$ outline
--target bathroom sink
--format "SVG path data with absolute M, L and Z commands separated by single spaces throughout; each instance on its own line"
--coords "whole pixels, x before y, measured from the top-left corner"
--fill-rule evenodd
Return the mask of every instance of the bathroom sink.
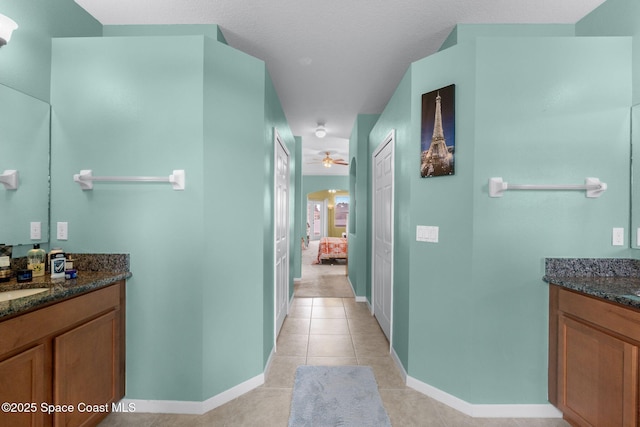
M 21 289 L 8 291 L 0 292 L 0 302 L 2 302 L 20 298 L 28 296 L 47 291 L 50 289 L 48 288 L 32 288 L 30 289 Z

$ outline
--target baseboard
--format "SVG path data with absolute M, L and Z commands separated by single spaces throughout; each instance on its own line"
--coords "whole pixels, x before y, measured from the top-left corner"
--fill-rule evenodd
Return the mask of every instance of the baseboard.
M 353 285 L 349 277 L 347 275 L 347 279 L 350 286 L 354 295 L 355 295 L 355 302 L 368 302 L 367 298 L 364 296 L 357 296 Z
M 391 350 L 391 356 L 401 372 L 407 386 L 456 410 L 468 416 L 480 418 L 562 418 L 562 413 L 551 404 L 472 404 L 421 381 L 414 378 L 408 375 L 397 354 L 393 348 Z
M 562 418 L 562 413 L 551 404 L 472 404 L 423 382 L 407 375 L 406 385 L 462 413 L 472 417 L 485 418 Z
M 349 276 L 347 276 L 347 280 L 354 296 L 355 296 L 356 302 L 358 302 L 358 297 L 355 291 L 355 289 L 351 281 Z
M 129 412 L 144 413 L 190 414 L 201 415 L 214 409 L 264 384 L 264 374 L 261 374 L 208 399 L 202 402 L 185 401 L 152 400 L 130 399 L 125 398 L 120 401 L 122 407 L 129 409 Z M 130 409 L 135 408 L 135 410 Z
M 392 347 L 390 352 L 391 356 L 399 370 L 406 385 L 407 381 L 408 375 L 405 369 L 393 347 Z
M 293 281 L 294 283 L 299 282 L 303 281 L 302 280 L 301 276 L 300 278 L 294 278 Z

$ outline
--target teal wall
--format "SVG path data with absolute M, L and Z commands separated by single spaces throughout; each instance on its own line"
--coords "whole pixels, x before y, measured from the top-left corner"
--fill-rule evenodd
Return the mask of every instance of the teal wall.
M 632 103 L 634 107 L 632 111 L 632 176 L 631 209 L 632 213 L 629 240 L 634 248 L 640 247 L 640 242 L 637 237 L 640 225 L 640 110 L 640 4 L 637 0 L 608 0 L 590 14 L 576 24 L 576 34 L 586 36 L 631 36 L 633 40 L 632 45 L 632 70 L 633 94 Z M 634 251 L 633 257 L 640 256 Z
M 304 208 L 304 212 L 301 213 L 306 225 L 306 198 L 309 193 L 327 189 L 334 189 L 349 190 L 349 175 L 339 176 L 329 176 L 307 175 L 302 175 L 302 189 Z M 302 232 L 306 233 L 306 229 Z
M 127 290 L 127 396 L 133 398 L 188 400 L 202 400 L 203 288 L 202 281 L 206 264 L 198 261 L 207 248 L 201 236 L 204 229 L 203 143 L 203 37 L 164 38 L 160 44 L 154 37 L 125 38 L 90 38 L 55 39 L 53 43 L 52 90 L 52 199 L 51 220 L 69 222 L 69 241 L 59 242 L 52 235 L 52 245 L 61 247 L 70 252 L 109 253 L 130 253 L 132 274 Z M 174 191 L 165 184 L 96 184 L 94 191 L 82 191 L 70 177 L 81 169 L 92 169 L 96 175 L 165 175 L 175 169 L 186 169 L 186 191 Z
M 358 115 L 353 127 L 349 142 L 350 164 L 349 184 L 350 202 L 348 249 L 349 267 L 348 272 L 350 281 L 356 296 L 370 298 L 370 291 L 368 287 L 371 275 L 369 259 L 371 259 L 370 228 L 367 218 L 369 201 L 369 180 L 370 176 L 369 161 L 370 156 L 368 140 L 369 134 L 378 119 L 379 115 L 368 114 L 370 115 Z
M 51 37 L 102 36 L 102 25 L 79 6 L 72 0 L 2 0 L 0 7 L 0 13 L 12 18 L 20 26 L 14 32 L 9 44 L 3 47 L 0 56 L 0 83 L 42 100 L 49 102 L 50 93 L 51 47 Z
M 632 36 L 634 40 L 632 48 L 633 52 L 632 56 L 633 62 L 633 105 L 640 103 L 640 43 L 636 42 L 640 36 L 640 3 L 636 0 L 608 0 L 576 24 L 576 34 L 584 36 Z
M 393 348 L 410 376 L 474 404 L 546 403 L 547 399 L 547 288 L 542 280 L 544 257 L 626 257 L 633 251 L 611 246 L 611 228 L 629 225 L 629 108 L 631 104 L 632 39 L 623 37 L 591 38 L 562 35 L 529 36 L 530 28 L 509 36 L 501 25 L 493 36 L 487 27 L 479 37 L 466 37 L 438 53 L 413 64 L 369 136 L 371 152 L 391 129 L 396 129 Z M 456 175 L 447 177 L 425 179 L 418 177 L 419 157 L 421 94 L 456 83 Z M 487 184 L 491 176 L 503 176 L 507 181 L 526 183 L 580 183 L 588 176 L 600 177 L 610 188 L 600 199 L 586 199 L 583 193 L 551 192 L 509 192 L 499 199 L 489 198 Z M 416 225 L 440 226 L 439 244 L 415 242 Z M 601 152 L 606 140 L 606 162 Z
M 546 37 L 575 36 L 575 25 L 569 24 L 457 24 L 441 46 L 439 50 L 443 50 L 460 43 L 474 40 L 479 37 Z
M 128 283 L 127 326 L 127 397 L 135 399 L 203 401 L 262 373 L 273 344 L 273 160 L 273 129 L 275 125 L 295 158 L 295 144 L 263 62 L 205 36 L 192 35 L 164 37 L 160 27 L 158 36 L 140 35 L 55 40 L 52 79 L 53 124 L 52 129 L 52 221 L 69 221 L 69 241 L 53 242 L 72 252 L 130 252 L 133 276 Z M 174 169 L 186 170 L 186 190 L 176 191 L 166 184 L 96 184 L 95 190 L 84 192 L 70 179 L 72 174 L 89 167 L 98 175 L 166 175 Z M 234 328 L 228 328 L 229 319 L 234 319 Z
M 385 141 L 390 132 L 394 131 L 395 135 L 394 218 L 394 229 L 393 318 L 392 345 L 400 360 L 406 368 L 408 362 L 409 314 L 408 307 L 410 299 L 409 278 L 409 243 L 414 233 L 410 232 L 408 223 L 409 213 L 407 202 L 410 198 L 411 173 L 412 155 L 418 156 L 418 149 L 410 146 L 413 131 L 411 124 L 411 68 L 405 75 L 370 134 L 369 143 L 369 150 L 366 161 L 371 162 L 372 155 L 381 143 Z M 372 237 L 370 231 L 367 240 L 368 254 L 367 258 L 368 262 L 367 271 L 371 271 L 371 259 Z M 372 173 L 368 173 L 368 181 L 369 195 L 371 195 L 373 186 Z M 371 303 L 371 281 L 370 280 L 366 296 Z M 372 225 L 372 212 L 370 208 L 367 217 L 367 223 Z M 415 175 L 420 170 L 415 169 Z
M 206 37 L 205 57 L 207 61 L 205 81 L 206 97 L 204 117 L 205 123 L 205 183 L 204 187 L 206 232 L 203 236 L 208 255 L 204 264 L 209 267 L 203 278 L 204 294 L 203 356 L 204 384 L 203 400 L 264 372 L 263 343 L 269 339 L 264 334 L 264 322 L 263 303 L 268 269 L 273 262 L 265 259 L 264 247 L 268 247 L 264 234 L 265 212 L 264 181 L 256 179 L 256 175 L 268 173 L 273 155 L 266 157 L 268 147 L 273 147 L 271 127 L 266 124 L 266 70 L 263 62 Z M 240 320 L 236 328 L 228 328 L 229 318 Z
M 290 218 L 290 262 L 289 291 L 291 296 L 294 290 L 292 273 L 300 262 L 300 246 L 293 237 L 301 225 L 295 221 L 296 201 L 300 187 L 298 183 L 301 176 L 300 163 L 301 151 L 297 146 L 297 140 L 292 134 L 288 125 L 277 94 L 267 72 L 265 78 L 266 93 L 265 100 L 265 112 L 266 116 L 264 158 L 271 160 L 274 156 L 274 129 L 276 129 L 282 140 L 286 145 L 290 155 L 290 192 L 289 196 Z M 263 277 L 264 295 L 263 305 L 264 309 L 263 326 L 264 331 L 263 366 L 267 361 L 274 344 L 274 249 L 274 168 L 273 161 L 269 161 L 264 170 L 263 180 L 261 184 L 263 193 L 258 199 L 263 203 L 264 215 L 264 221 L 262 225 L 264 236 L 262 251 L 265 265 Z M 254 179 L 249 173 L 250 179 Z
M 397 312 L 409 311 L 408 338 L 409 354 L 408 373 L 416 378 L 461 397 L 472 387 L 469 377 L 473 350 L 471 346 L 474 304 L 472 294 L 475 288 L 471 270 L 473 259 L 472 243 L 473 221 L 475 213 L 473 204 L 475 159 L 477 147 L 474 131 L 476 124 L 476 60 L 472 43 L 459 45 L 415 63 L 412 68 L 411 106 L 412 128 L 411 140 L 404 141 L 407 165 L 404 175 L 411 185 L 411 192 L 405 195 L 406 200 L 411 200 L 410 207 L 405 207 L 409 214 L 406 242 L 410 254 L 404 255 L 409 261 L 407 271 L 410 294 L 408 305 L 398 307 Z M 455 175 L 449 177 L 419 178 L 420 147 L 421 95 L 451 84 L 456 84 Z M 439 240 L 438 244 L 415 242 L 415 225 L 439 226 Z M 445 365 L 449 369 L 434 369 Z
M 480 402 L 495 402 L 509 398 L 513 402 L 546 402 L 547 286 L 541 286 L 542 260 L 546 257 L 626 257 L 630 250 L 611 246 L 612 227 L 629 227 L 629 109 L 631 98 L 631 40 L 627 38 L 563 38 L 484 40 L 477 40 L 475 159 L 473 278 L 476 284 L 473 337 L 474 353 L 471 378 L 477 386 L 473 399 Z M 609 191 L 599 199 L 589 199 L 579 192 L 509 193 L 497 201 L 486 196 L 486 179 L 496 175 L 512 181 L 549 183 L 582 182 L 586 176 L 597 176 L 609 185 Z M 607 154 L 601 153 L 604 140 Z

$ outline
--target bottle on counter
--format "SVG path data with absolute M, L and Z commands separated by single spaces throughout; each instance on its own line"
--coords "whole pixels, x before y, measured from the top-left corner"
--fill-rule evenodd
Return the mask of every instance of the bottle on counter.
M 46 252 L 42 249 L 41 249 L 39 244 L 34 244 L 32 249 L 27 252 L 27 269 L 32 271 L 32 276 L 37 277 L 44 276 L 45 270 Z
M 65 274 L 66 260 L 64 251 L 60 248 L 53 248 L 49 254 L 50 270 L 52 279 L 61 278 L 65 278 Z
M 12 276 L 11 263 L 12 249 L 11 245 L 0 244 L 0 282 L 4 282 L 9 281 Z

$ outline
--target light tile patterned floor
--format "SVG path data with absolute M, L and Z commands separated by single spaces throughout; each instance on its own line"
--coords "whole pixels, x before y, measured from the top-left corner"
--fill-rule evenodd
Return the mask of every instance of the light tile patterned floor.
M 353 298 L 295 298 L 277 341 L 277 351 L 266 374 L 264 385 L 204 415 L 136 414 L 112 414 L 99 426 L 104 427 L 128 426 L 203 426 L 238 427 L 242 426 L 287 427 L 295 372 L 297 367 L 304 364 L 323 365 L 367 365 L 373 368 L 382 399 L 394 427 L 568 427 L 567 423 L 559 419 L 489 419 L 471 418 L 405 386 L 399 371 L 390 355 L 388 342 L 364 303 L 356 303 Z

